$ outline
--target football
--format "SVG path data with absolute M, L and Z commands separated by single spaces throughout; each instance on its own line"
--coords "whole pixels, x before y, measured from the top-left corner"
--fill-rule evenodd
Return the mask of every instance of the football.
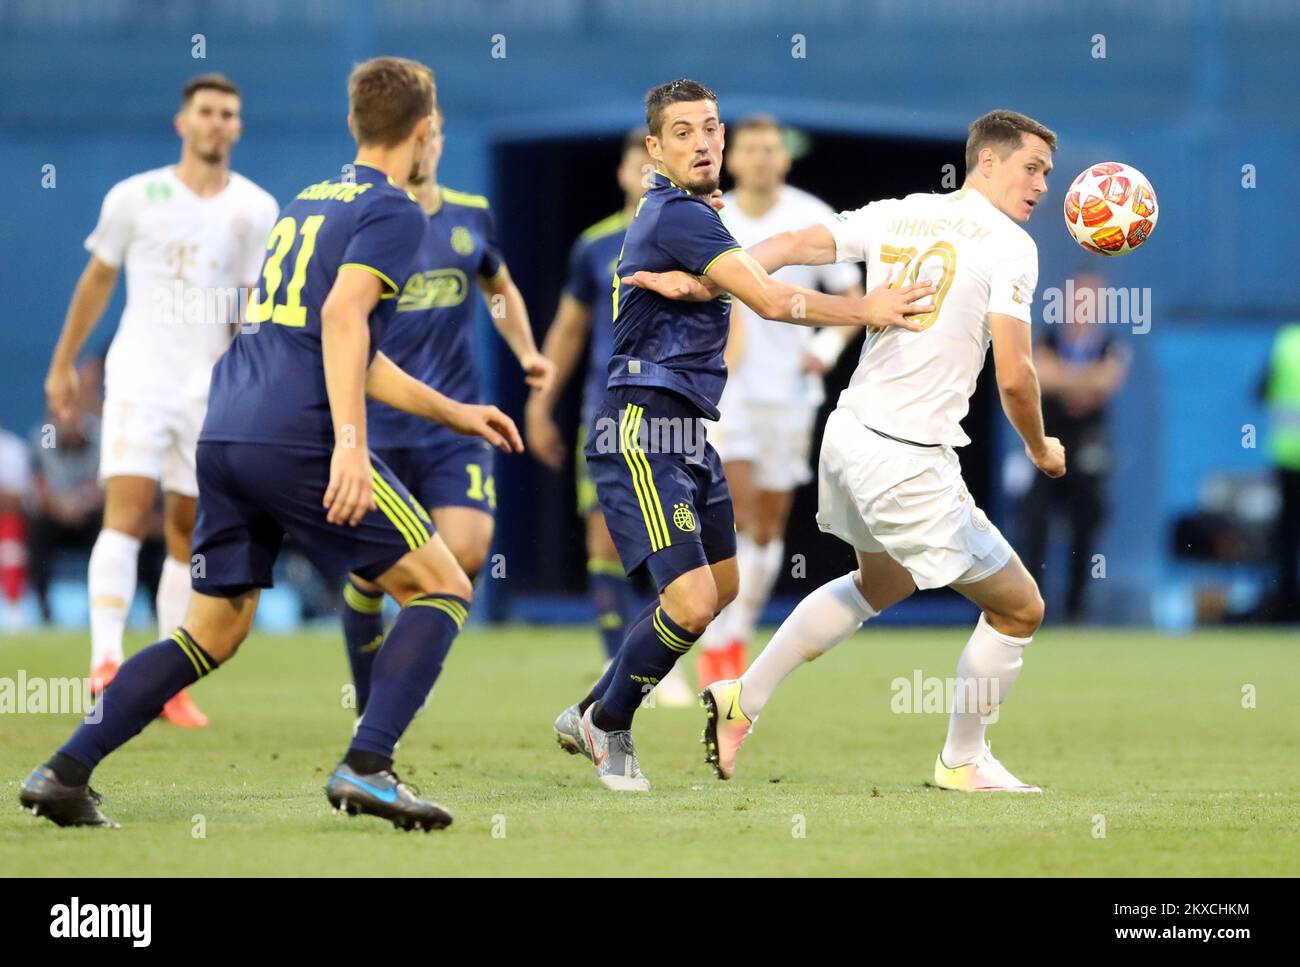
M 1147 178 L 1132 166 L 1116 162 L 1105 162 L 1089 166 L 1074 179 L 1065 196 L 1064 215 L 1068 230 L 1079 244 L 1090 251 L 1105 256 L 1117 256 L 1127 254 L 1145 243 L 1154 231 L 1158 217 L 1158 206 L 1155 192 Z

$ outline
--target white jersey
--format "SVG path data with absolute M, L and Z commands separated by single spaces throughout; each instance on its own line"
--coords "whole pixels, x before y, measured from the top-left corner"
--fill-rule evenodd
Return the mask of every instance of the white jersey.
M 809 327 L 763 319 L 738 300 L 735 304 L 745 327 L 745 349 L 740 361 L 728 378 L 728 399 L 779 405 L 817 407 L 825 397 L 821 376 L 804 371 L 804 358 L 808 343 L 817 331 Z M 749 247 L 777 233 L 802 229 L 825 220 L 833 211 L 826 203 L 806 192 L 785 184 L 781 189 L 776 204 L 760 217 L 752 217 L 741 211 L 733 190 L 724 196 L 725 205 L 720 214 L 725 226 L 742 246 Z M 860 270 L 848 265 L 790 266 L 778 270 L 773 277 L 789 284 L 838 292 L 862 282 Z
M 180 181 L 170 166 L 131 176 L 115 185 L 106 195 L 96 227 L 84 243 L 87 251 L 112 268 L 125 267 L 126 304 L 105 363 L 106 392 L 122 399 L 171 407 L 206 402 L 212 365 L 228 346 L 239 307 L 237 288 L 256 284 L 266 243 L 279 210 L 274 197 L 234 171 L 223 191 L 201 199 Z
M 868 332 L 857 368 L 838 402 L 868 427 L 916 443 L 961 446 L 971 442 L 959 424 L 966 414 L 991 340 L 989 313 L 1004 314 L 1028 323 L 1038 272 L 1036 245 L 1026 231 L 973 189 L 944 194 L 915 193 L 904 198 L 878 201 L 857 210 L 832 216 L 825 223 L 835 238 L 837 261 L 867 262 L 867 289 L 889 280 L 930 280 L 936 284 L 934 313 L 918 317 L 927 327 L 919 333 L 892 327 Z

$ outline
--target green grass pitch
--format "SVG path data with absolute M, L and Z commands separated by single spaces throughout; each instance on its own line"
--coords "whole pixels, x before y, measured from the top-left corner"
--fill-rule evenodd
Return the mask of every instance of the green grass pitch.
M 1175 639 L 1137 631 L 1041 631 L 1026 657 L 1026 668 L 990 734 L 995 752 L 1022 778 L 1044 786 L 1044 796 L 963 796 L 926 787 L 947 724 L 945 715 L 891 712 L 893 679 L 952 675 L 966 630 L 895 630 L 870 626 L 827 656 L 793 674 L 765 712 L 742 754 L 738 778 L 721 784 L 703 764 L 699 709 L 645 709 L 637 718 L 638 752 L 655 789 L 646 796 L 619 795 L 600 789 L 588 764 L 555 746 L 550 723 L 560 708 L 582 696 L 597 668 L 598 645 L 590 629 L 471 628 L 456 644 L 429 706 L 416 720 L 395 757 L 399 773 L 455 812 L 455 825 L 439 834 L 402 833 L 377 820 L 336 816 L 320 789 L 349 739 L 352 717 L 339 696 L 348 676 L 340 634 L 252 635 L 238 658 L 193 690 L 213 725 L 185 732 L 159 722 L 105 763 L 93 780 L 123 830 L 60 830 L 19 810 L 18 783 L 70 732 L 75 715 L 0 714 L 0 872 L 6 875 L 377 875 L 554 874 L 637 875 L 854 874 L 877 875 L 1296 875 L 1300 870 L 1294 832 L 1300 824 L 1300 643 L 1292 633 L 1207 632 Z M 88 650 L 83 634 L 0 637 L 0 677 L 83 675 Z

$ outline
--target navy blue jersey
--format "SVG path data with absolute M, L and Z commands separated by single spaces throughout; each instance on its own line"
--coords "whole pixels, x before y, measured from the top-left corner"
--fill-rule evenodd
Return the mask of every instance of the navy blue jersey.
M 487 198 L 442 188 L 435 208 L 428 215 L 427 226 L 396 307 L 396 314 L 379 349 L 403 370 L 448 397 L 464 403 L 482 403 L 481 384 L 471 345 L 478 303 L 476 277 L 492 278 L 499 272 L 503 262 Z M 465 438 L 447 428 L 371 400 L 368 404 L 368 441 L 372 448 L 411 448 L 458 442 Z
M 564 293 L 587 308 L 590 313 L 588 367 L 582 395 L 582 423 L 587 423 L 604 395 L 607 379 L 607 364 L 613 352 L 613 304 L 610 293 L 614 275 L 627 230 L 628 220 L 624 212 L 620 211 L 605 218 L 586 229 L 573 244 L 570 254 Z
M 608 365 L 608 387 L 635 385 L 665 388 L 687 398 L 707 420 L 719 419 L 717 405 L 727 378 L 723 356 L 728 334 L 729 295 L 705 302 L 671 300 L 641 288 L 620 286 L 619 277 L 640 271 L 663 272 L 679 270 L 702 275 L 720 256 L 741 248 L 707 200 L 676 186 L 666 175 L 655 171 L 652 186 L 640 200 L 636 214 L 627 231 L 614 283 L 614 350 Z
M 378 169 L 356 164 L 354 174 L 307 186 L 282 212 L 271 233 L 258 289 L 248 308 L 247 322 L 213 369 L 207 414 L 199 440 L 280 444 L 330 450 L 335 444 L 321 350 L 321 310 L 342 266 L 360 267 L 376 275 L 383 283 L 383 296 L 369 317 L 371 357 L 381 343 L 427 221 L 416 200 Z

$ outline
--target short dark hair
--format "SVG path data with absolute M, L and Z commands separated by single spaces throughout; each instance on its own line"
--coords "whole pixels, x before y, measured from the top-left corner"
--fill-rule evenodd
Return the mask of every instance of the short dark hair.
M 728 134 L 733 142 L 742 133 L 754 130 L 771 130 L 783 135 L 783 130 L 779 121 L 774 115 L 760 113 L 746 116 L 728 127 Z
M 991 146 L 1000 159 L 1005 159 L 1009 153 L 1020 147 L 1023 135 L 1027 134 L 1040 137 L 1054 152 L 1057 146 L 1057 137 L 1054 132 L 1039 122 L 1021 113 L 1004 109 L 999 109 L 990 112 L 975 120 L 970 126 L 965 152 L 966 171 L 968 175 L 976 169 L 981 149 Z
M 658 137 L 662 126 L 664 113 L 669 104 L 707 100 L 717 105 L 717 97 L 713 91 L 701 83 L 688 78 L 679 78 L 651 89 L 646 96 L 646 122 L 650 133 Z
M 624 156 L 628 153 L 635 150 L 643 152 L 646 151 L 646 147 L 645 140 L 648 134 L 648 130 L 644 127 L 637 127 L 628 131 L 624 138 L 622 152 Z
M 198 75 L 187 81 L 182 90 L 181 107 L 186 108 L 196 93 L 202 90 L 216 90 L 239 97 L 240 91 L 237 85 L 226 75 L 222 73 L 213 72 Z
M 393 147 L 408 137 L 417 123 L 435 110 L 435 83 L 432 70 L 421 62 L 399 57 L 377 57 L 359 64 L 353 70 L 348 81 L 349 111 L 358 144 Z

